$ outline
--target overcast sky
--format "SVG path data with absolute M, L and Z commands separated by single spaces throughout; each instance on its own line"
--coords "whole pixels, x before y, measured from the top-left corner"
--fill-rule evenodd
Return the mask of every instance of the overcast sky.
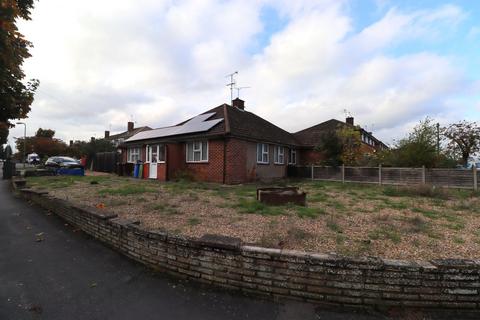
M 420 119 L 429 116 L 442 123 L 461 119 L 480 120 L 480 1 L 401 0 L 321 0 L 317 1 L 265 0 L 216 1 L 212 0 L 176 1 L 146 0 L 39 0 L 30 20 L 20 24 L 21 30 L 34 44 L 33 55 L 24 65 L 27 76 L 41 81 L 27 124 L 27 134 L 33 134 L 39 127 L 55 129 L 58 137 L 66 141 L 102 137 L 105 129 L 114 133 L 126 130 L 127 121 L 134 120 L 136 126 L 160 127 L 174 124 L 230 100 L 226 75 L 238 70 L 237 84 L 252 88 L 241 91 L 241 98 L 245 100 L 247 109 L 292 132 L 308 127 L 332 118 L 344 119 L 346 110 L 355 117 L 355 121 L 388 143 L 403 136 Z M 9 140 L 23 135 L 23 126 L 11 130 Z

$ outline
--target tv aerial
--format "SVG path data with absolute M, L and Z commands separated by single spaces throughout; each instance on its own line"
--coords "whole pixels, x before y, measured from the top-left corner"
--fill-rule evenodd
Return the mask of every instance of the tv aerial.
M 240 91 L 244 89 L 248 89 L 252 87 L 246 86 L 243 87 L 236 87 L 233 89 L 237 90 L 237 98 L 241 97 L 240 96 Z
M 231 99 L 229 100 L 233 101 L 233 91 L 236 86 L 236 81 L 234 77 L 238 74 L 238 71 L 236 71 L 232 73 L 225 76 L 225 77 L 230 78 L 230 83 L 229 83 L 225 86 L 229 87 L 228 86 L 230 87 Z

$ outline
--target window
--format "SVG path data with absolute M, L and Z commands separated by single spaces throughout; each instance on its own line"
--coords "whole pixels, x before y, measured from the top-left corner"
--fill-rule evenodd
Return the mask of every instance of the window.
M 257 146 L 257 163 L 264 164 L 268 164 L 269 162 L 269 145 L 264 143 L 258 143 Z
M 274 149 L 274 163 L 277 164 L 284 164 L 284 147 L 280 146 L 275 146 Z
M 290 149 L 289 165 L 290 164 L 291 164 L 295 165 L 297 161 L 296 156 L 296 150 L 294 149 Z
M 131 163 L 135 163 L 140 160 L 140 148 L 136 147 L 132 147 L 134 148 L 128 148 L 127 157 L 127 161 Z
M 160 144 L 162 145 L 157 145 L 147 146 L 146 149 L 147 162 L 160 163 L 166 162 L 165 161 L 165 149 L 164 145 Z
M 186 161 L 189 162 L 207 162 L 208 160 L 208 142 L 206 141 L 195 141 L 191 142 L 188 142 L 186 146 L 187 152 L 186 151 L 187 157 Z

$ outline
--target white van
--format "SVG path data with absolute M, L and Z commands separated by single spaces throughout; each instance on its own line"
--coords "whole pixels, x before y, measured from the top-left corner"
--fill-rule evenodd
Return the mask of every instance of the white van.
M 35 153 L 30 153 L 32 154 L 28 154 L 27 159 L 27 163 L 30 164 L 39 164 L 40 162 L 40 157 Z

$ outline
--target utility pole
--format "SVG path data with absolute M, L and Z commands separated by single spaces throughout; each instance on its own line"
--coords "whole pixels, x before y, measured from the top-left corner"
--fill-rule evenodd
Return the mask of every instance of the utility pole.
M 437 154 L 440 154 L 440 124 L 438 123 L 436 124 L 437 134 Z

